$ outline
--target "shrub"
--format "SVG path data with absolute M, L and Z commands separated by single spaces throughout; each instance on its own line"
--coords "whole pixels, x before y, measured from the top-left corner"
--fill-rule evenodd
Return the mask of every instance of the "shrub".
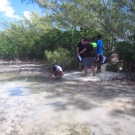
M 115 50 L 118 55 L 120 61 L 121 59 L 123 62 L 127 62 L 131 63 L 134 62 L 135 55 L 134 51 L 134 47 L 133 49 L 134 45 L 131 44 L 126 42 L 120 42 L 116 44 L 116 46 Z
M 46 49 L 45 53 L 45 56 L 47 60 L 49 66 L 55 65 L 59 65 L 62 66 L 63 69 L 69 66 L 70 66 L 70 65 L 73 60 L 72 56 L 68 50 L 61 48 L 59 48 L 53 51 L 54 52 L 48 51 Z
M 123 64 L 121 63 L 111 63 L 107 65 L 106 68 L 107 71 L 117 72 L 118 71 L 123 71 Z
M 115 45 L 115 50 L 118 55 L 118 58 L 119 60 L 124 62 L 125 63 L 131 64 L 132 62 L 132 64 L 135 63 L 135 55 L 134 50 L 135 44 L 133 44 L 126 42 L 120 42 Z
M 115 46 L 115 50 L 118 55 L 119 62 L 120 60 L 123 64 L 123 71 L 125 72 L 130 71 L 131 73 L 131 68 L 133 64 L 134 66 L 135 62 L 135 52 L 134 54 L 135 50 L 135 43 L 133 42 L 128 42 L 122 41 L 124 42 L 118 42 Z

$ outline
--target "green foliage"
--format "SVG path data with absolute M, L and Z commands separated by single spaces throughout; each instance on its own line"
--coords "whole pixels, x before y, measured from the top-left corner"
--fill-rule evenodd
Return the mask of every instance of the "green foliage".
M 58 40 L 58 44 L 53 42 L 51 45 L 46 43 L 48 49 L 55 49 L 55 46 L 61 46 L 64 48 L 71 49 L 72 52 L 75 48 L 75 44 L 76 45 L 81 36 L 77 36 L 76 34 L 71 34 L 71 32 L 80 31 L 81 35 L 89 38 L 94 36 L 98 34 L 101 34 L 103 38 L 104 43 L 106 50 L 106 55 L 110 56 L 110 51 L 114 48 L 114 44 L 120 40 L 123 41 L 129 41 L 128 36 L 134 34 L 135 29 L 135 5 L 133 1 L 121 0 L 109 0 L 105 1 L 97 0 L 86 0 L 84 3 L 84 0 L 73 0 L 75 1 L 67 0 L 56 1 L 52 0 L 41 0 L 43 1 L 35 0 L 22 0 L 22 1 L 35 3 L 37 4 L 45 10 L 46 14 L 48 14 L 48 11 L 52 13 L 49 15 L 51 22 L 55 24 L 55 28 L 59 28 L 66 33 L 62 32 L 60 38 L 62 39 Z M 60 42 L 64 40 L 63 44 Z M 133 58 L 135 58 L 134 55 Z
M 81 37 L 84 36 L 84 32 L 80 31 L 73 30 L 63 31 L 62 31 L 58 29 L 54 28 L 48 31 L 48 32 L 43 34 L 39 40 L 39 47 L 40 45 L 45 47 L 43 48 L 49 50 L 51 50 L 52 51 L 57 48 L 60 47 L 67 49 L 70 51 L 75 51 L 73 50 L 77 48 L 78 41 L 79 42 Z
M 43 49 L 41 54 L 40 49 L 41 48 L 40 46 L 38 47 L 37 41 L 39 40 L 42 35 L 50 29 L 52 28 L 48 19 L 48 17 L 42 17 L 37 14 L 38 13 L 32 12 L 31 17 L 30 19 L 25 18 L 25 17 L 20 20 L 15 22 L 11 22 L 1 23 L 2 27 L 3 27 L 3 31 L 1 31 L 0 36 L 0 56 L 1 54 L 4 58 L 5 59 L 12 59 L 16 57 L 23 59 L 30 58 L 28 59 L 38 58 L 42 59 L 44 54 L 44 50 Z
M 123 41 L 119 42 L 114 45 L 114 51 L 117 55 L 118 54 L 119 63 L 116 63 L 108 64 L 106 68 L 107 71 L 113 71 L 115 72 L 119 70 L 126 73 L 128 75 L 132 72 L 132 68 L 135 63 L 135 38 L 134 36 L 131 36 L 127 38 L 130 40 L 126 41 Z
M 123 70 L 126 74 L 127 76 L 130 75 L 131 75 L 133 65 L 135 65 L 135 44 L 134 40 L 135 42 L 135 37 L 130 37 L 128 38 L 133 40 L 130 41 L 129 39 L 129 42 L 120 42 L 115 45 L 115 50 L 118 55 L 119 62 L 120 60 L 123 64 Z
M 135 43 L 131 43 L 123 41 L 124 42 L 120 42 L 115 45 L 115 50 L 118 55 L 118 59 L 124 63 L 131 64 L 135 64 Z
M 6 24 L 2 24 L 5 29 L 0 33 L 0 55 L 1 55 L 6 59 L 14 59 L 12 58 L 17 57 L 20 59 L 34 59 L 32 58 L 43 59 L 44 57 L 44 50 L 47 50 L 52 51 L 59 47 L 65 48 L 65 49 L 69 50 L 73 55 L 76 50 L 77 46 L 77 45 L 80 40 L 81 37 L 85 35 L 89 36 L 90 35 L 89 31 L 85 31 L 83 28 L 81 31 L 73 30 L 62 31 L 62 30 L 50 27 L 47 25 L 46 27 L 47 22 L 43 22 L 49 18 L 47 18 L 38 16 L 37 14 L 33 13 L 31 17 L 31 21 L 26 18 L 25 18 L 15 23 L 8 23 L 9 27 L 6 27 Z M 43 29 L 43 27 L 44 23 L 45 25 Z
M 54 52 L 48 51 L 46 49 L 45 53 L 45 56 L 47 60 L 48 64 L 48 65 L 52 66 L 53 65 L 59 65 L 63 67 L 64 68 L 70 66 L 71 62 L 72 62 L 73 58 L 68 50 L 67 50 L 63 48 L 59 48 L 53 51 Z
M 84 3 L 84 0 L 73 0 L 75 1 L 69 0 L 60 0 L 62 1 L 54 0 L 41 0 L 43 1 L 37 0 L 21 0 L 34 3 L 33 2 L 38 4 L 43 10 L 44 8 L 46 12 L 51 12 L 50 16 L 53 22 L 55 22 L 56 26 L 63 29 L 77 29 L 82 27 L 87 29 L 93 32 L 100 33 L 104 34 L 104 36 L 108 36 L 112 38 L 113 40 L 116 39 L 127 39 L 128 36 L 134 33 L 135 19 L 134 12 L 135 14 L 135 5 L 133 0 L 103 0 L 105 1 L 99 0 L 86 0 Z
M 1 32 L 0 43 L 0 55 L 3 55 L 5 57 L 14 57 L 18 56 L 20 58 L 25 58 L 34 59 L 32 58 L 43 59 L 44 57 L 44 50 L 53 52 L 57 48 L 61 47 L 69 51 L 75 60 L 76 58 L 76 51 L 77 45 L 81 37 L 85 37 L 89 38 L 98 35 L 96 34 L 101 34 L 103 37 L 104 45 L 106 50 L 105 55 L 110 55 L 110 52 L 113 48 L 115 43 L 119 40 L 126 41 L 128 36 L 134 33 L 135 20 L 134 11 L 134 4 L 132 1 L 120 0 L 116 1 L 116 0 L 109 1 L 93 0 L 86 0 L 85 2 L 82 0 L 73 0 L 75 1 L 67 0 L 56 1 L 52 0 L 41 0 L 43 1 L 35 0 L 21 0 L 26 1 L 33 2 L 39 5 L 44 10 L 45 8 L 45 16 L 41 16 L 34 12 L 32 12 L 30 19 L 24 18 L 14 23 L 2 23 L 5 28 L 3 32 Z M 125 61 L 119 51 L 119 56 L 121 60 Z M 129 57 L 129 53 L 123 57 Z M 135 59 L 135 55 L 129 60 Z M 116 51 L 119 50 L 116 46 Z
M 106 71 L 108 71 L 117 72 L 119 68 L 119 64 L 117 63 L 111 63 L 106 66 Z

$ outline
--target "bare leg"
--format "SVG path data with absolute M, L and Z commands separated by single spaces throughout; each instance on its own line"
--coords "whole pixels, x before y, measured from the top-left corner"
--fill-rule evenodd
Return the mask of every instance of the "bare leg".
M 79 62 L 79 69 L 82 69 L 82 62 Z
M 94 67 L 96 70 L 97 66 L 97 62 L 98 61 L 94 60 Z
M 95 70 L 94 66 L 91 66 L 92 72 L 95 73 Z
M 91 67 L 93 74 L 94 77 L 95 75 L 95 68 L 96 67 L 92 66 Z
M 98 61 L 97 64 L 97 71 L 100 72 L 101 72 L 101 62 Z
M 87 76 L 87 74 L 88 68 L 86 67 L 84 67 L 85 74 L 81 75 L 82 76 Z
M 84 67 L 85 74 L 87 74 L 88 68 L 86 67 Z

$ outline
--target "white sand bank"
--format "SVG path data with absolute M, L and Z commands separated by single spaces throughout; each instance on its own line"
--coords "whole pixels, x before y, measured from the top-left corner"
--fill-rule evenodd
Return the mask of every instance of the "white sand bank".
M 102 67 L 102 72 L 100 73 L 96 73 L 96 76 L 92 76 L 92 72 L 91 68 L 88 72 L 88 75 L 86 76 L 80 76 L 85 73 L 84 72 L 84 71 L 79 72 L 81 71 L 71 71 L 65 72 L 64 77 L 63 75 L 63 79 L 70 80 L 75 80 L 90 81 L 106 81 L 111 78 L 117 77 L 121 77 L 125 75 L 124 74 L 116 72 L 114 72 L 106 71 L 106 64 L 103 64 Z

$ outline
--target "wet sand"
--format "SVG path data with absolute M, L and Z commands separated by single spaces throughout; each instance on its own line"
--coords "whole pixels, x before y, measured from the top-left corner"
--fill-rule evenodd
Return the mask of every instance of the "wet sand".
M 27 63 L 21 64 L 20 65 L 16 64 L 10 65 L 6 64 L 1 65 L 0 80 L 0 131 L 1 135 L 135 135 L 135 129 L 134 127 L 135 123 L 135 89 L 134 85 L 127 86 L 123 84 L 119 84 L 107 83 L 100 80 L 96 81 L 91 81 L 92 76 L 86 79 L 82 80 L 74 79 L 74 81 L 70 80 L 66 80 L 66 75 L 64 79 L 55 81 L 51 81 L 47 78 L 48 74 L 45 71 L 43 65 L 39 65 Z

